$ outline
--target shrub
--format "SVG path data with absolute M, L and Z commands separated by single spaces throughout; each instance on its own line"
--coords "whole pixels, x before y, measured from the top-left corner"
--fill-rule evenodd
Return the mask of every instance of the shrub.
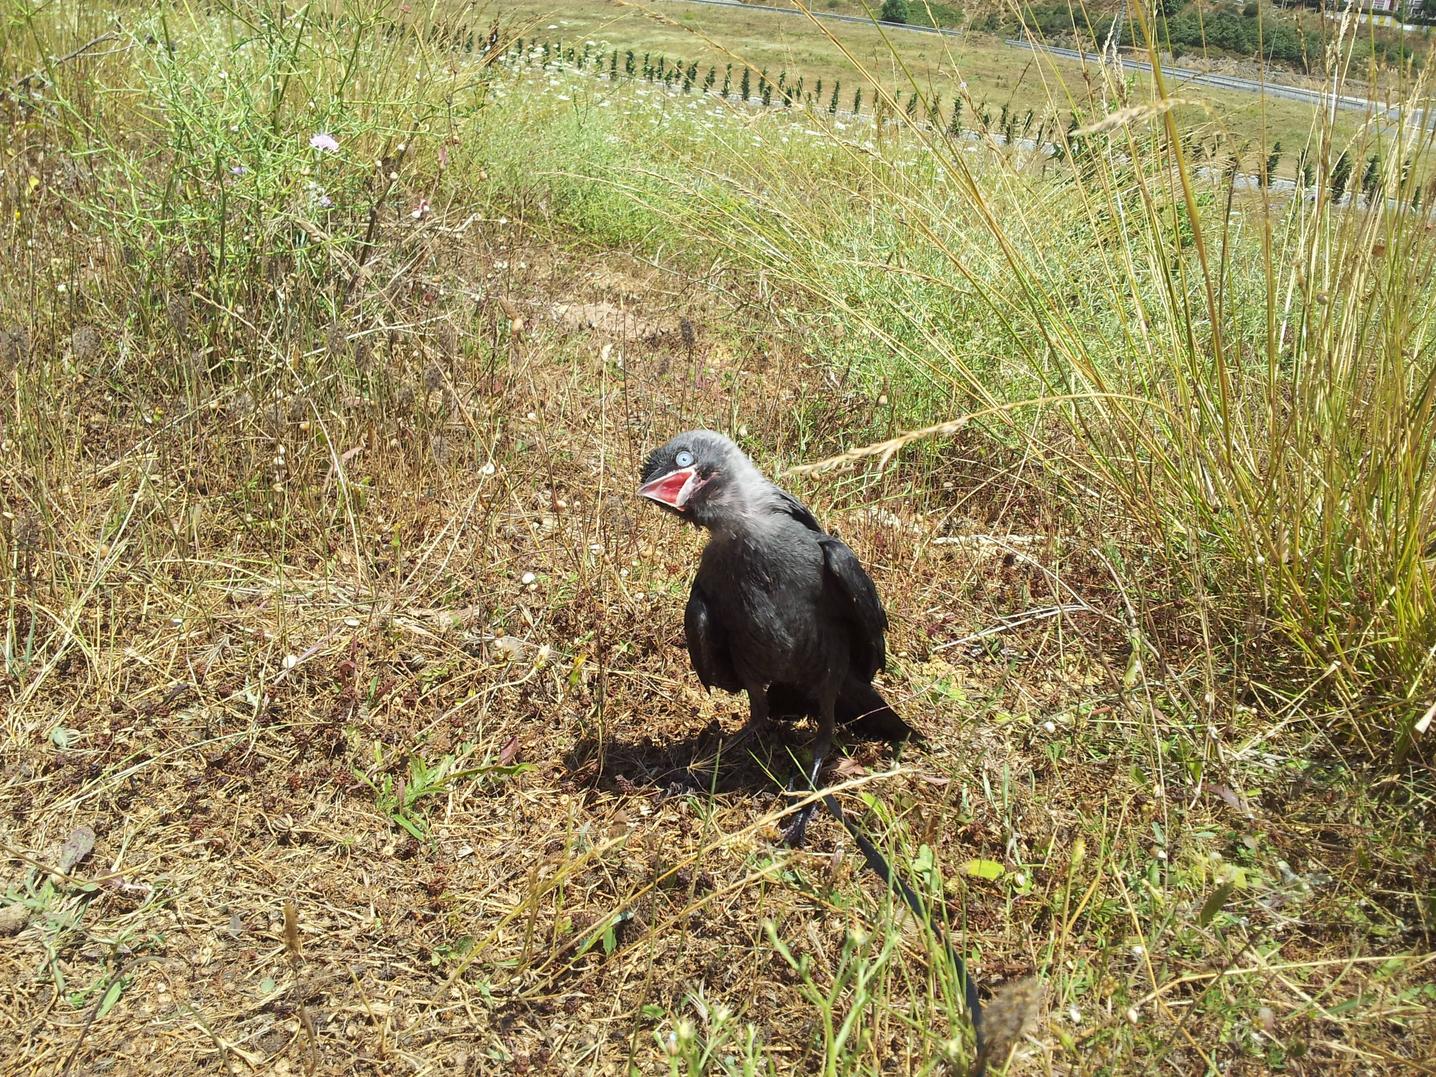
M 380 265 L 384 279 L 402 273 L 414 253 L 394 254 L 407 232 L 389 222 L 419 220 L 443 183 L 450 152 L 446 116 L 476 116 L 484 105 L 492 65 L 510 52 L 496 43 L 460 66 L 448 54 L 468 41 L 464 34 L 339 12 L 327 20 L 259 20 L 187 10 L 168 14 L 136 10 L 123 28 L 111 28 L 126 62 L 125 83 L 98 97 L 68 68 L 47 87 L 44 123 L 94 168 L 89 182 L 65 193 L 64 215 L 110 265 L 105 286 L 86 298 L 109 332 L 135 341 L 135 356 L 123 377 L 149 398 L 214 396 L 220 384 L 243 382 L 254 397 L 272 393 L 276 378 L 299 377 L 346 395 L 365 377 L 379 378 L 339 334 L 286 372 L 251 364 L 277 334 L 297 345 L 302 327 L 360 323 L 391 311 L 369 272 Z M 182 49 L 155 48 L 170 17 L 192 28 Z M 425 64 L 429 78 L 413 79 L 413 63 Z M 146 110 L 142 137 L 136 137 L 138 109 Z M 253 319 L 234 316 L 245 309 L 266 313 Z
M 1343 149 L 1333 166 L 1329 179 L 1328 185 L 1333 203 L 1340 204 L 1346 192 L 1353 168 L 1349 150 Z
M 1381 182 L 1381 162 L 1379 154 L 1373 153 L 1368 157 L 1366 165 L 1361 181 L 1361 190 L 1367 201 L 1368 205 L 1372 204 L 1380 194 Z
M 1262 187 L 1268 186 L 1272 177 L 1276 174 L 1282 154 L 1282 147 L 1279 139 L 1273 143 L 1270 151 L 1265 160 L 1264 165 L 1259 176 L 1259 181 Z
M 880 12 L 880 21 L 899 24 L 906 24 L 909 20 L 910 12 L 907 0 L 884 0 Z

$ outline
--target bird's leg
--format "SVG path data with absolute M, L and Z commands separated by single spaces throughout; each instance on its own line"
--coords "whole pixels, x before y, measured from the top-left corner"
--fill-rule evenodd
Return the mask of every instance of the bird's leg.
M 711 761 L 715 774 L 720 761 L 723 757 L 728 756 L 767 730 L 769 723 L 769 708 L 766 687 L 761 685 L 750 685 L 746 688 L 750 705 L 750 718 L 739 732 L 720 744 Z M 709 761 L 705 759 L 702 765 L 707 768 Z
M 812 748 L 813 755 L 810 773 L 795 776 L 794 783 L 800 777 L 805 777 L 810 791 L 816 791 L 820 774 L 827 755 L 831 748 L 836 725 L 834 712 L 836 692 L 826 693 L 820 703 L 819 729 Z M 791 847 L 799 847 L 804 844 L 806 827 L 820 801 L 814 800 L 800 809 L 796 817 L 784 833 L 784 842 Z
M 723 751 L 729 753 L 766 732 L 769 726 L 770 712 L 766 685 L 748 684 L 746 688 L 750 706 L 750 717 L 741 730 L 723 746 Z

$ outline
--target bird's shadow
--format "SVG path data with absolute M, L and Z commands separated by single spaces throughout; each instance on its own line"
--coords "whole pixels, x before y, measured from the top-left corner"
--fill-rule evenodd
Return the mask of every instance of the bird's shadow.
M 763 733 L 729 749 L 735 734 L 724 732 L 715 720 L 697 732 L 670 740 L 610 738 L 602 742 L 592 737 L 581 738 L 563 759 L 570 774 L 601 790 L 630 794 L 644 788 L 672 795 L 707 793 L 748 796 L 772 795 L 797 772 L 801 755 L 812 735 L 808 727 L 775 723 Z

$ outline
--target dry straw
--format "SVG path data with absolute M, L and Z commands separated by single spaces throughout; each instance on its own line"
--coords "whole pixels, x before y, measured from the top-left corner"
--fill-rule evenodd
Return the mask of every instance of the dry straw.
M 1108 399 L 1141 404 L 1148 403 L 1140 398 L 1124 394 L 1100 393 L 1083 393 L 1048 396 L 1012 402 L 984 409 L 950 420 L 906 432 L 893 438 L 848 450 L 843 453 L 808 464 L 796 465 L 783 470 L 780 475 L 821 474 L 841 469 L 874 457 L 878 459 L 877 472 L 883 471 L 899 451 L 912 443 L 932 437 L 947 437 L 957 434 L 973 421 L 1007 414 L 1020 409 L 1081 400 Z

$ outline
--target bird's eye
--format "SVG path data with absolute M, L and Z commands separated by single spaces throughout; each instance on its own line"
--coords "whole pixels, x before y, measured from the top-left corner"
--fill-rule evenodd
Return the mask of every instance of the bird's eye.
M 675 463 L 679 468 L 692 466 L 694 460 L 693 454 L 686 450 L 680 450 L 675 457 Z

